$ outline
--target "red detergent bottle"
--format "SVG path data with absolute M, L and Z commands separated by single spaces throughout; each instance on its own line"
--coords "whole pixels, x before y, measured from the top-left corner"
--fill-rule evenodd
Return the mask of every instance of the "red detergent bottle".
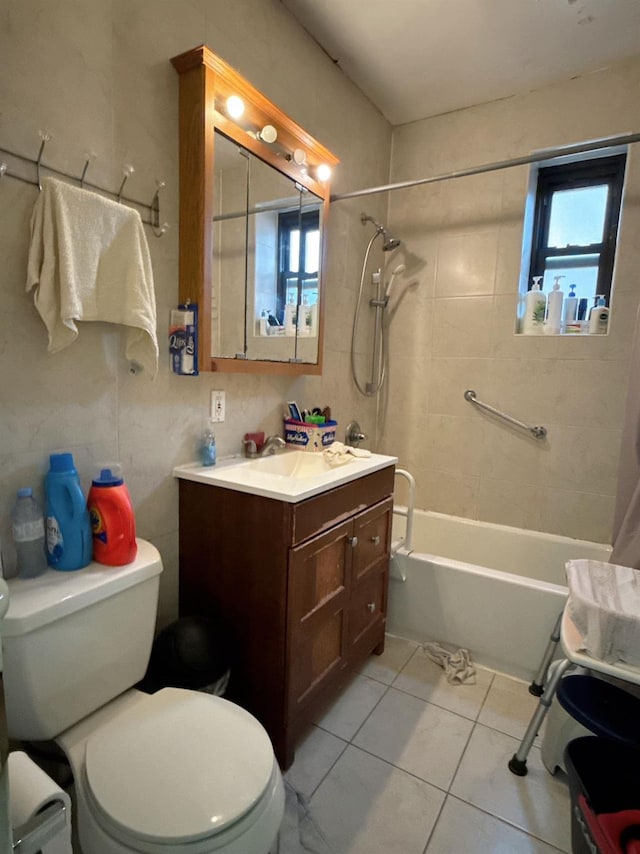
M 93 480 L 87 501 L 93 536 L 93 558 L 96 562 L 111 566 L 121 566 L 132 562 L 135 558 L 137 551 L 135 519 L 128 490 L 122 478 L 121 467 L 117 464 L 112 464 L 107 467 L 101 468 L 99 476 Z

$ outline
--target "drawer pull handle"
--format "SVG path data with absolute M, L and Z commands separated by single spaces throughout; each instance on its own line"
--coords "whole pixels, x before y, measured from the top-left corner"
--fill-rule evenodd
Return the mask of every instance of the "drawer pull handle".
M 372 603 L 368 603 L 367 606 L 368 610 L 372 613 L 374 612 L 376 607 L 375 602 L 370 602 Z
M 371 537 L 371 542 L 372 542 L 374 546 L 379 546 L 380 542 L 381 539 L 379 535 L 374 535 L 376 536 Z
M 352 548 L 356 548 L 356 547 L 358 543 L 358 538 L 355 536 L 351 537 L 350 537 L 348 541 Z

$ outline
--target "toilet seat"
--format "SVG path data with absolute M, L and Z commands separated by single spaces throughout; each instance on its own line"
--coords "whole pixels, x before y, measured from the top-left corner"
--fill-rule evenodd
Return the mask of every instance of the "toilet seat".
M 211 839 L 221 834 L 225 838 L 245 816 L 249 821 L 252 810 L 260 811 L 260 802 L 273 786 L 274 774 L 279 774 L 269 738 L 260 723 L 241 707 L 215 696 L 181 689 L 167 688 L 145 698 L 98 730 L 87 739 L 84 766 L 85 784 L 95 818 L 107 833 L 136 850 L 176 850 Z

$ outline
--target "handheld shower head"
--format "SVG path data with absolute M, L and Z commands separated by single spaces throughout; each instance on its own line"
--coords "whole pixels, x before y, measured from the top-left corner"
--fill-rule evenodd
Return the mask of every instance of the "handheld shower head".
M 391 273 L 389 281 L 386 288 L 385 295 L 385 302 L 389 300 L 390 295 L 394 280 L 396 276 L 402 274 L 406 269 L 405 264 L 401 264 L 397 265 Z M 397 242 L 400 243 L 400 241 Z

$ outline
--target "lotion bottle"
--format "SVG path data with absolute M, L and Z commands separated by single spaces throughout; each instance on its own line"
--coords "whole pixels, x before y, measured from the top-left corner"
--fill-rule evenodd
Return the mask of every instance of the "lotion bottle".
M 575 295 L 575 291 L 576 285 L 571 283 L 569 296 L 564 300 L 564 312 L 563 323 L 565 327 L 568 325 L 574 324 L 577 318 L 578 299 Z
M 546 334 L 559 334 L 560 330 L 564 295 L 560 288 L 560 279 L 565 278 L 563 275 L 556 276 L 554 285 L 548 297 L 545 330 Z
M 606 334 L 608 326 L 609 313 L 609 309 L 606 305 L 604 296 L 599 295 L 597 305 L 592 308 L 589 318 L 589 334 Z
M 296 322 L 297 308 L 296 303 L 290 302 L 285 305 L 284 314 L 284 325 L 285 335 L 292 337 L 296 335 Z
M 544 322 L 546 306 L 546 296 L 541 292 L 540 285 L 541 276 L 537 276 L 533 278 L 533 284 L 525 299 L 525 312 L 523 320 L 522 329 L 523 334 L 541 334 L 544 329 Z

